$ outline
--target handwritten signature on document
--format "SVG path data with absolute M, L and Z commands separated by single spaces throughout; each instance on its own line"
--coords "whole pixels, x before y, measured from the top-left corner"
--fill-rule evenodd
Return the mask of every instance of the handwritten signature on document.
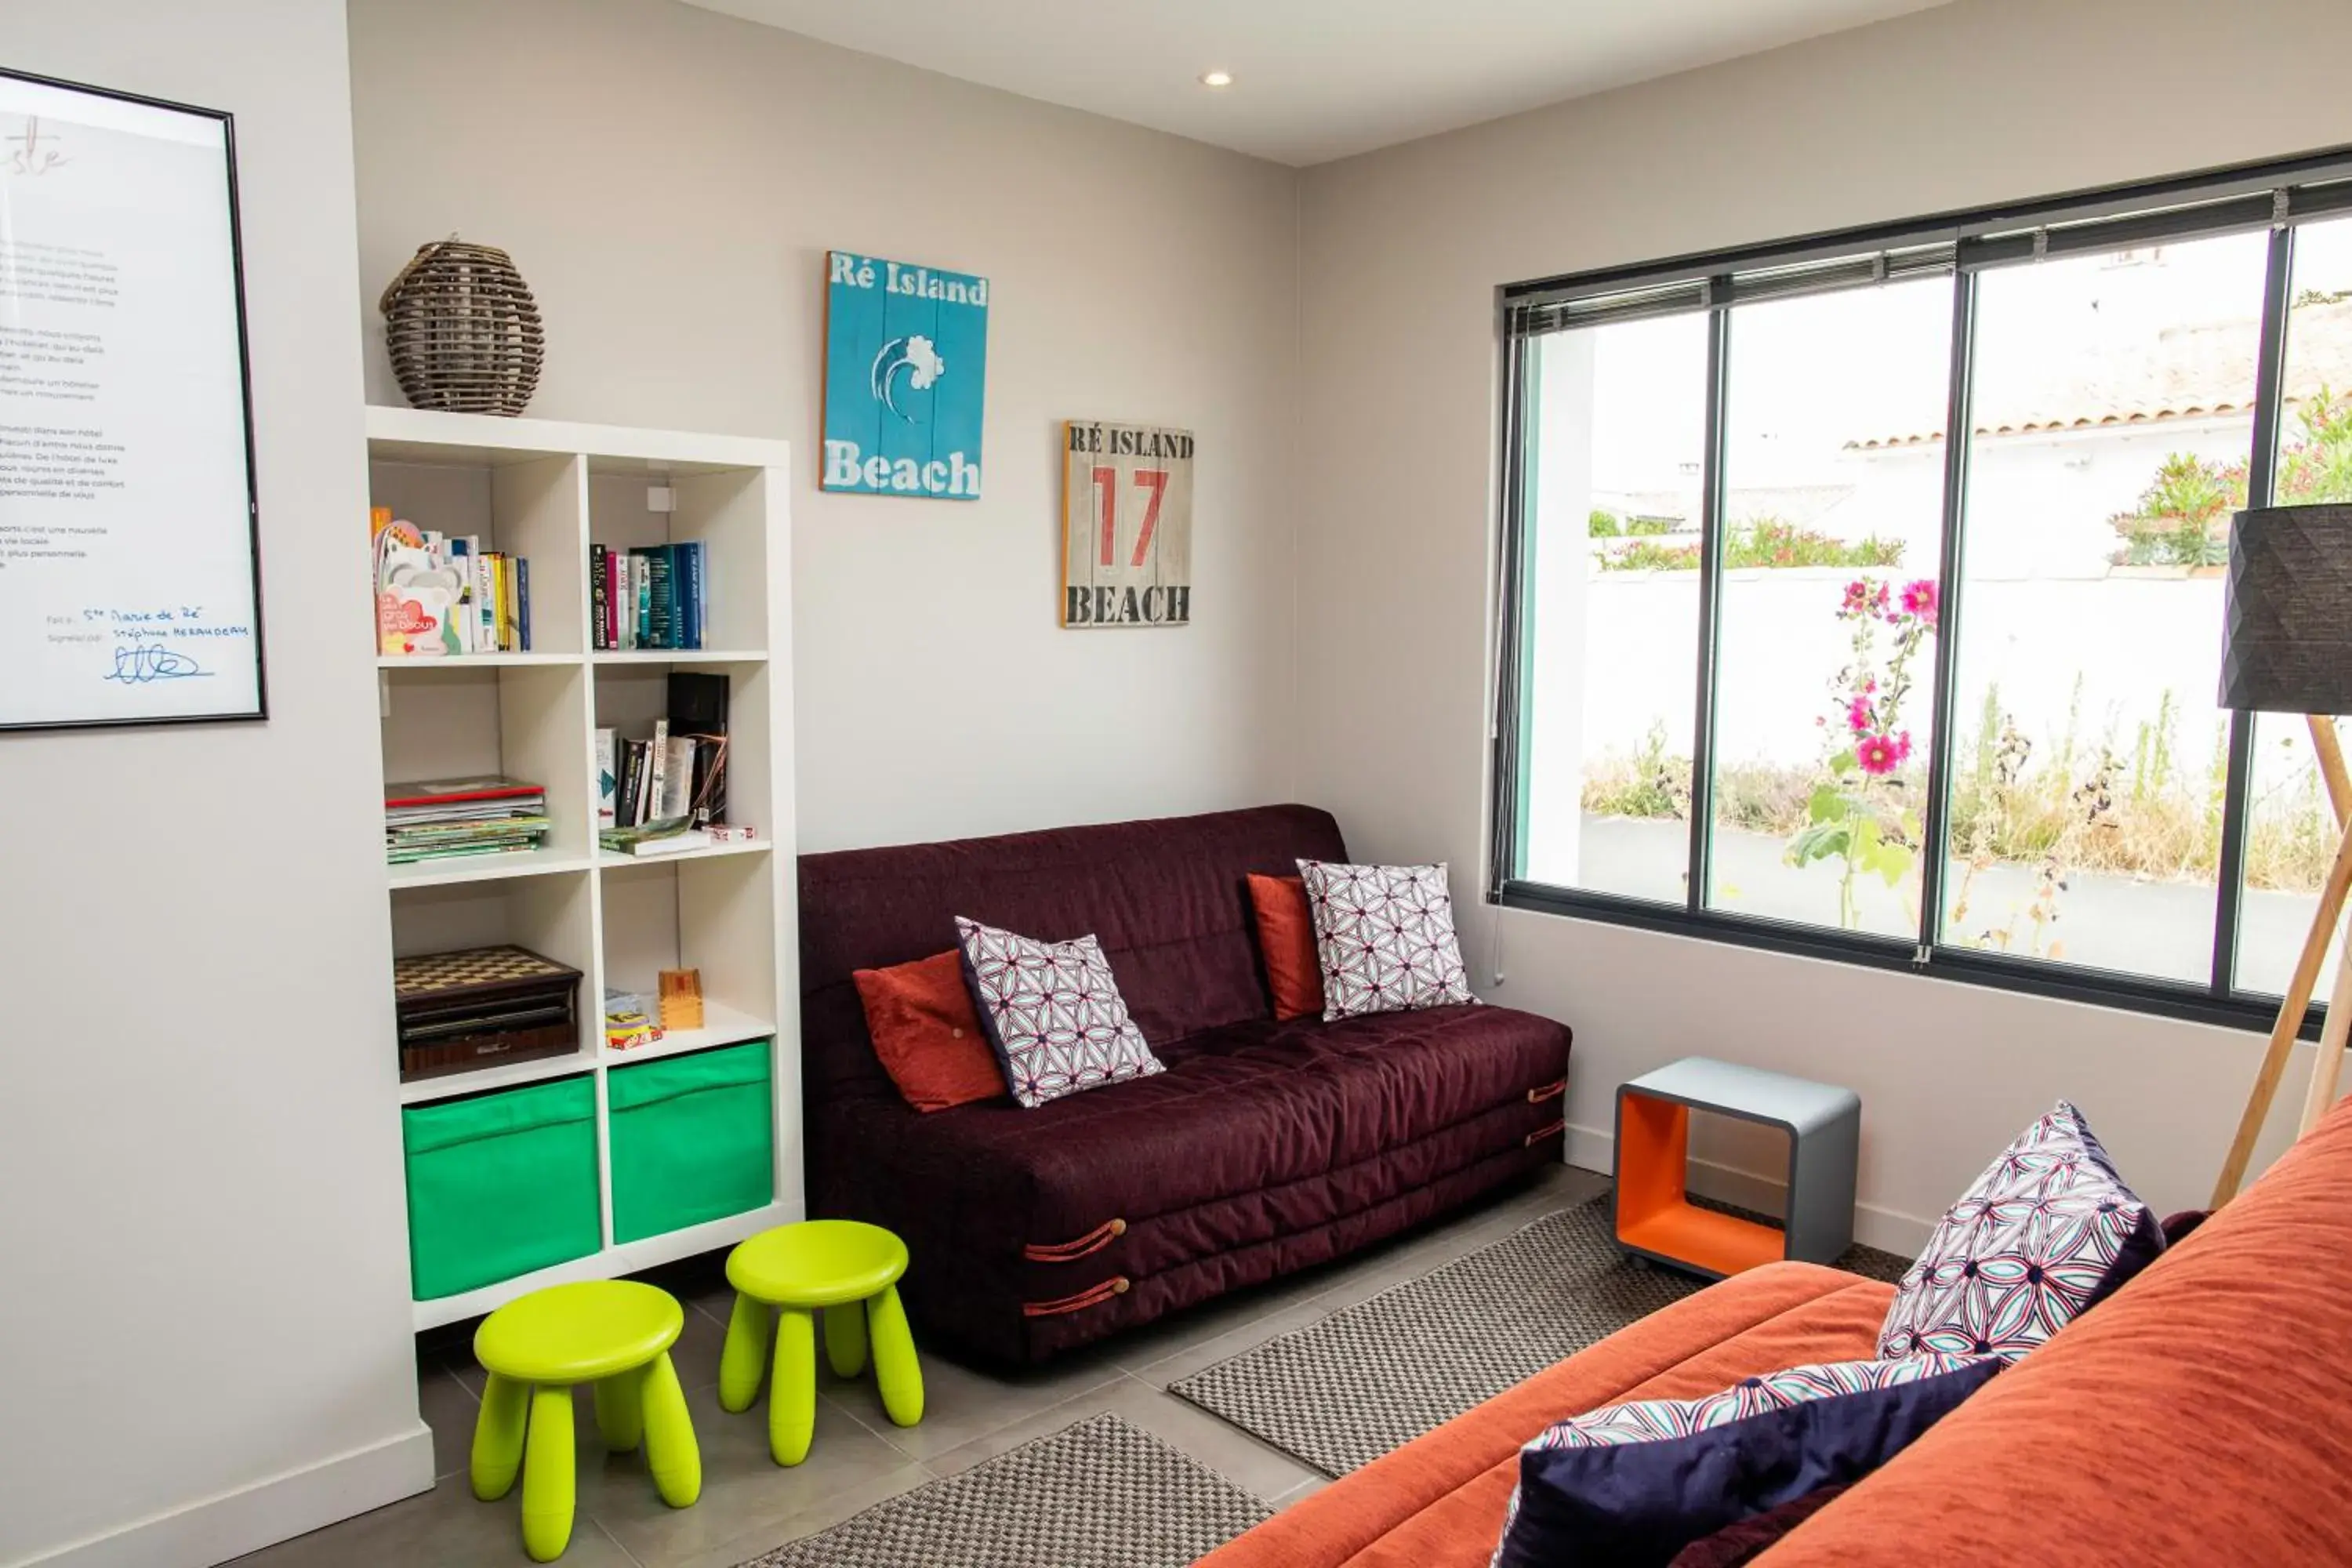
M 128 685 L 206 676 L 211 673 L 201 668 L 194 659 L 158 643 L 141 643 L 116 647 L 112 669 L 101 679 Z

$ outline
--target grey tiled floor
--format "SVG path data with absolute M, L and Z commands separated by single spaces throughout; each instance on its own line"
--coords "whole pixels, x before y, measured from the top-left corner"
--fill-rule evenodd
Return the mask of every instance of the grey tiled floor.
M 919 1426 L 902 1429 L 888 1424 L 870 1381 L 837 1381 L 823 1367 L 815 1442 L 807 1462 L 787 1470 L 768 1456 L 763 1403 L 740 1416 L 723 1414 L 715 1395 L 719 1352 L 731 1300 L 713 1258 L 650 1275 L 688 1304 L 688 1328 L 675 1354 L 701 1448 L 705 1486 L 695 1507 L 673 1511 L 659 1502 L 636 1455 L 606 1456 L 583 1394 L 577 1414 L 579 1511 L 564 1564 L 589 1568 L 730 1568 L 787 1541 L 821 1530 L 885 1499 L 1101 1412 L 1116 1412 L 1280 1509 L 1325 1485 L 1323 1478 L 1283 1453 L 1165 1392 L 1168 1384 L 1440 1266 L 1546 1213 L 1603 1191 L 1606 1178 L 1564 1166 L 1478 1207 L 1321 1269 L 1199 1308 L 1023 1375 L 969 1367 L 925 1352 L 926 1414 Z M 421 1412 L 433 1431 L 437 1482 L 432 1491 L 239 1560 L 242 1568 L 358 1568 L 414 1564 L 443 1568 L 522 1564 L 517 1493 L 494 1505 L 472 1499 L 465 1473 L 481 1380 L 460 1335 L 419 1348 Z

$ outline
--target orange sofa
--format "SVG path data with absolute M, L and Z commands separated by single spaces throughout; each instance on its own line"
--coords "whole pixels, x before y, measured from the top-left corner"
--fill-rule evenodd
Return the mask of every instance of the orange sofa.
M 2352 1563 L 2352 1102 L 2346 1102 L 2255 1184 L 2109 1300 L 2013 1366 L 1912 1447 L 1757 1558 L 1763 1568 L 1918 1568 L 1922 1565 L 2064 1563 L 2071 1568 L 2285 1568 Z M 1318 1493 L 1201 1561 L 1206 1568 L 1484 1568 L 1494 1548 L 1516 1475 L 1517 1447 L 1559 1416 L 1622 1400 L 1702 1395 L 1746 1376 L 1795 1364 L 1870 1357 L 1893 1288 L 1813 1265 L 1778 1262 L 1725 1280 L 1552 1367 Z

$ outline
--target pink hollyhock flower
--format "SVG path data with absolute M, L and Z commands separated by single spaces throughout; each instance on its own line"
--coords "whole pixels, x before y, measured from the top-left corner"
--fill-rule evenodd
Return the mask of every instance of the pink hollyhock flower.
M 1850 700 L 1847 710 L 1847 721 L 1850 730 L 1858 734 L 1867 732 L 1871 727 L 1871 710 L 1866 697 L 1856 696 Z
M 1938 605 L 1938 590 L 1935 581 L 1922 579 L 1907 584 L 1902 593 L 1902 606 L 1904 611 L 1931 624 L 1935 621 Z
M 1848 614 L 1859 613 L 1866 609 L 1870 598 L 1868 583 L 1858 579 L 1849 583 L 1844 591 L 1842 610 Z
M 1859 765 L 1865 773 L 1874 776 L 1882 776 L 1894 771 L 1900 760 L 1895 742 L 1886 735 L 1869 735 L 1857 742 L 1856 757 Z
M 1908 731 L 1899 732 L 1895 737 L 1896 752 L 1896 760 L 1898 763 L 1907 761 L 1912 750 L 1912 742 Z

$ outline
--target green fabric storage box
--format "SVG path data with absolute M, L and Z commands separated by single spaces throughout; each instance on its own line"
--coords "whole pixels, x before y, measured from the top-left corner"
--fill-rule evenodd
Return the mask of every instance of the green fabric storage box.
M 597 1252 L 602 1245 L 594 1080 L 583 1075 L 530 1087 L 408 1108 L 403 1112 L 414 1295 L 420 1301 L 457 1294 Z
M 774 1199 L 772 1042 L 762 1040 L 613 1069 L 606 1078 L 611 1118 L 613 1215 L 615 1241 L 627 1242 L 766 1206 Z

